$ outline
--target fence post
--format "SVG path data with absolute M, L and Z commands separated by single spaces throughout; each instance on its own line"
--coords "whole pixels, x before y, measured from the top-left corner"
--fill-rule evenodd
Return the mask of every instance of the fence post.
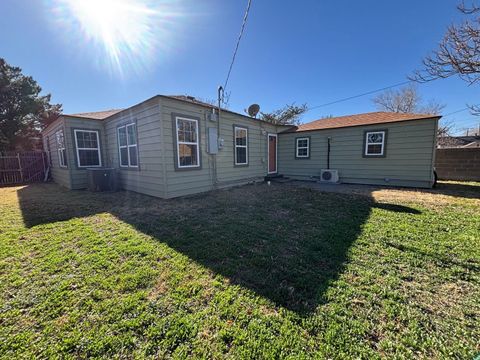
M 21 162 L 20 155 L 21 154 L 17 153 L 18 164 L 20 173 L 21 180 L 22 184 L 24 180 L 23 177 L 23 171 Z

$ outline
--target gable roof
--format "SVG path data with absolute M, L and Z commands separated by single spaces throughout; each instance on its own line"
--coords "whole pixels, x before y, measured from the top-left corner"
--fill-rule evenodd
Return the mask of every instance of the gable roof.
M 186 95 L 164 95 L 165 97 L 172 98 L 186 102 L 189 102 L 207 107 L 214 108 L 212 107 L 217 108 L 217 106 L 218 105 L 209 103 L 199 100 L 196 98 L 192 96 Z M 223 109 L 222 107 L 222 111 L 224 111 L 227 109 Z
M 285 132 L 298 132 L 319 130 L 340 128 L 357 126 L 379 124 L 422 119 L 438 119 L 442 116 L 427 114 L 414 114 L 387 112 L 372 112 L 366 113 L 321 119 L 300 125 L 294 128 L 288 130 Z
M 216 104 L 212 104 L 199 100 L 192 96 L 184 95 L 158 95 L 164 98 L 177 100 L 206 107 L 210 109 L 218 109 L 218 106 Z M 249 119 L 253 121 L 257 121 L 262 122 L 276 126 L 283 127 L 291 127 L 292 125 L 273 124 L 264 120 L 257 118 L 252 117 L 248 115 L 232 111 L 222 107 L 221 110 L 222 113 L 228 113 L 243 117 Z
M 95 112 L 91 112 L 72 114 L 65 114 L 65 116 L 76 117 L 84 118 L 88 119 L 103 120 L 125 109 L 111 109 L 109 110 L 99 111 Z
M 63 114 L 64 116 L 98 120 L 104 120 L 116 114 L 129 109 L 133 107 L 147 102 L 156 98 L 162 98 L 171 99 L 179 101 L 197 105 L 211 109 L 217 109 L 217 105 L 212 104 L 199 100 L 192 96 L 184 95 L 156 95 L 148 99 L 124 109 L 114 109 L 102 111 L 95 112 L 91 112 L 72 114 Z M 253 121 L 267 122 L 263 120 L 256 118 L 251 117 L 245 114 L 235 112 L 221 107 L 221 111 L 243 117 L 249 119 Z M 293 125 L 274 125 L 277 126 L 291 127 Z

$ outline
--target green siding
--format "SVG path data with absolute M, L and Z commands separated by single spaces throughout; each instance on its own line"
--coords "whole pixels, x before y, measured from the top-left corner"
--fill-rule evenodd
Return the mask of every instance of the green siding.
M 149 195 L 160 197 L 165 197 L 162 145 L 161 140 L 162 136 L 161 132 L 160 103 L 158 98 L 153 98 L 146 102 L 140 104 L 109 118 L 105 122 L 105 130 L 107 141 L 108 164 L 111 166 L 118 169 L 121 187 L 127 190 L 143 193 Z M 137 136 L 137 145 L 139 164 L 139 168 L 121 168 L 119 162 L 119 157 L 117 131 L 118 125 L 136 122 Z
M 50 170 L 53 181 L 58 184 L 67 188 L 71 189 L 71 183 L 70 170 L 73 163 L 73 159 L 68 151 L 67 139 L 69 136 L 65 128 L 64 118 L 60 117 L 46 129 L 43 133 L 44 148 L 48 153 L 47 141 L 51 151 L 47 154 L 51 160 L 51 165 Z M 67 168 L 61 167 L 59 165 L 59 158 L 57 148 L 57 144 L 56 137 L 55 133 L 61 129 L 65 130 L 64 131 L 65 143 L 67 150 Z
M 217 155 L 207 154 L 207 127 L 217 127 L 217 122 L 206 120 L 206 114 L 211 111 L 203 107 L 179 101 L 162 98 L 162 119 L 164 138 L 166 173 L 167 180 L 166 189 L 166 198 L 187 195 L 211 190 L 215 188 L 214 179 L 214 168 L 215 156 L 217 157 L 217 172 L 218 182 L 217 187 L 221 188 L 261 180 L 267 173 L 267 132 L 277 133 L 276 127 L 257 120 L 225 112 L 221 113 L 219 137 L 224 139 L 224 146 Z M 174 165 L 175 159 L 174 150 L 175 144 L 172 113 L 199 118 L 200 134 L 201 169 L 187 170 L 176 170 Z M 249 162 L 248 166 L 234 166 L 233 124 L 248 128 Z
M 433 153 L 437 121 L 432 119 L 426 119 L 383 124 L 294 133 L 280 133 L 278 146 L 279 158 L 279 172 L 289 177 L 303 179 L 311 179 L 320 175 L 320 170 L 327 167 L 327 138 L 331 137 L 330 169 L 338 169 L 341 182 L 354 183 L 424 187 L 431 187 L 433 178 Z M 386 157 L 378 158 L 363 158 L 363 150 L 364 132 L 378 129 L 387 129 L 388 133 L 386 145 Z M 311 154 L 310 159 L 295 159 L 295 137 L 306 135 L 311 136 Z
M 95 130 L 99 132 L 100 145 L 102 166 L 109 166 L 106 162 L 106 142 L 104 129 L 102 121 L 98 120 L 76 118 L 65 116 L 65 135 L 67 151 L 67 155 L 70 161 L 69 166 L 71 177 L 71 189 L 83 189 L 87 188 L 87 172 L 85 168 L 78 168 L 77 163 L 77 158 L 74 135 L 73 136 L 74 129 Z
M 219 136 L 224 139 L 224 147 L 215 155 L 207 154 L 207 128 L 217 127 L 217 123 L 207 120 L 206 115 L 211 111 L 202 106 L 159 96 L 150 99 L 117 114 L 104 121 L 63 116 L 44 131 L 44 141 L 50 141 L 52 163 L 52 175 L 55 182 L 72 189 L 82 189 L 87 187 L 87 172 L 77 167 L 73 129 L 99 130 L 102 158 L 102 165 L 118 169 L 120 184 L 124 189 L 164 198 L 181 196 L 262 180 L 267 173 L 268 155 L 268 133 L 277 134 L 285 129 L 243 116 L 222 111 Z M 352 183 L 429 187 L 432 183 L 433 160 L 437 120 L 427 119 L 384 124 L 294 133 L 280 133 L 278 137 L 278 172 L 289 177 L 301 179 L 316 179 L 327 165 L 327 137 L 331 138 L 330 168 L 338 170 L 341 182 Z M 199 119 L 201 169 L 175 169 L 175 135 L 173 127 L 172 113 Z M 139 169 L 126 169 L 119 166 L 117 126 L 132 122 L 136 122 L 139 163 Z M 386 158 L 363 158 L 364 131 L 387 129 Z M 248 128 L 248 166 L 234 166 L 234 125 Z M 54 131 L 64 127 L 67 152 L 68 169 L 59 168 Z M 295 159 L 295 137 L 310 136 L 310 159 Z M 215 183 L 215 164 L 217 169 L 217 183 Z

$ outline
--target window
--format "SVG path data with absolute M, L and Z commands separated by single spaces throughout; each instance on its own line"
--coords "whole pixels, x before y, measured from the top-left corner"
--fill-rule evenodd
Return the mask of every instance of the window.
M 365 132 L 365 156 L 383 156 L 384 154 L 385 141 L 386 131 L 376 131 L 372 132 Z
M 118 136 L 119 158 L 120 167 L 138 167 L 138 158 L 137 143 L 136 130 L 136 126 L 134 123 L 118 127 Z
M 177 163 L 178 168 L 193 168 L 200 167 L 199 152 L 199 143 L 198 120 L 179 117 L 176 117 Z
M 246 128 L 234 126 L 235 155 L 235 165 L 248 165 L 248 129 Z
M 58 131 L 57 131 L 55 135 L 56 135 L 57 149 L 59 162 L 59 166 L 62 167 L 67 167 L 66 154 L 65 142 L 63 129 Z
M 84 130 L 74 130 L 76 148 L 77 158 L 78 167 L 101 167 L 101 159 L 99 139 L 99 135 L 98 131 Z
M 302 138 L 296 138 L 296 158 L 309 158 L 310 156 L 310 138 L 306 137 Z

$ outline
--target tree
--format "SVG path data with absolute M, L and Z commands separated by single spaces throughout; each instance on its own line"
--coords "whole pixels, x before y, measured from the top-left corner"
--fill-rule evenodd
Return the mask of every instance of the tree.
M 42 129 L 57 118 L 61 110 L 61 105 L 57 104 L 50 104 L 51 94 L 40 96 L 41 88 L 33 78 L 22 74 L 22 70 L 18 67 L 11 66 L 2 58 L 0 58 L 0 150 L 31 150 L 34 146 L 34 142 L 31 138 L 38 138 Z
M 267 113 L 260 112 L 260 119 L 271 123 L 277 125 L 298 125 L 300 116 L 308 110 L 307 104 L 303 104 L 299 106 L 292 104 L 288 104 L 283 107 L 277 110 Z
M 424 104 L 423 101 L 415 85 L 411 84 L 396 90 L 389 89 L 378 95 L 374 98 L 372 100 L 375 104 L 378 110 L 383 111 L 402 113 L 422 113 L 435 115 L 439 114 L 444 107 L 444 105 L 440 104 L 433 99 Z
M 437 50 L 423 60 L 424 69 L 415 72 L 411 79 L 420 82 L 427 82 L 437 79 L 458 76 L 470 85 L 472 85 L 480 83 L 480 7 L 474 1 L 469 7 L 463 2 L 456 8 L 468 18 L 460 25 L 451 25 L 448 29 Z M 480 115 L 480 105 L 470 105 L 473 114 Z
M 432 99 L 426 103 L 424 103 L 415 85 L 411 84 L 397 90 L 388 89 L 371 100 L 376 104 L 378 110 L 401 113 L 416 113 L 438 115 L 445 106 Z M 451 122 L 442 122 L 438 128 L 438 137 L 446 137 L 450 135 L 453 126 Z

